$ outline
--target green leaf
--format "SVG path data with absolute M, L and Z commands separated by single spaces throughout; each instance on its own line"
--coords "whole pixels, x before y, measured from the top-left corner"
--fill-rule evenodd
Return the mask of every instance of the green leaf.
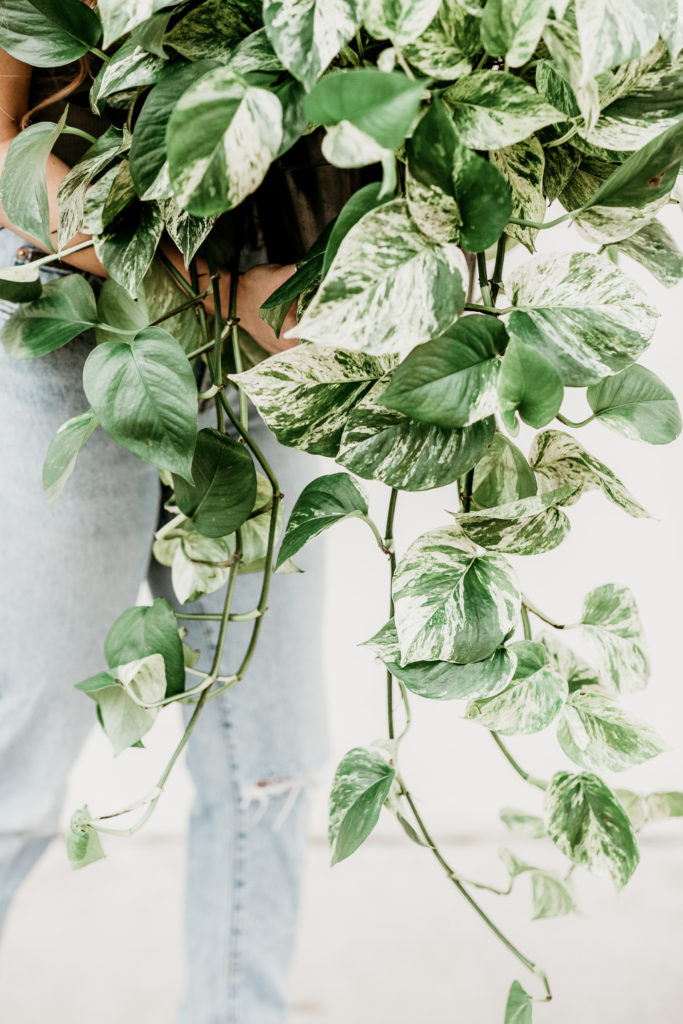
M 167 332 L 157 327 L 148 327 L 137 334 L 132 342 L 105 342 L 97 346 L 87 358 L 83 373 L 83 384 L 86 395 L 100 423 L 115 441 L 144 461 L 190 479 L 196 433 L 197 413 L 197 387 L 191 366 L 177 341 Z
M 95 298 L 91 287 L 83 276 L 76 274 L 68 274 L 46 284 L 40 297 L 19 307 L 11 316 L 4 326 L 2 333 L 2 342 L 8 354 L 15 359 L 30 359 L 40 357 L 61 347 L 96 323 L 97 317 Z
M 126 143 L 122 131 L 114 127 L 109 127 L 84 154 L 61 181 L 57 194 L 59 215 L 59 245 L 63 246 L 78 233 L 83 225 L 86 194 L 88 188 L 95 179 L 123 149 Z
M 587 399 L 597 419 L 615 431 L 633 440 L 640 440 L 653 444 L 668 444 L 678 437 L 682 428 L 680 411 L 673 393 L 653 372 L 636 363 L 617 375 L 606 378 L 587 389 Z
M 636 837 L 628 817 L 612 791 L 594 774 L 586 772 L 576 775 L 565 772 L 559 772 L 554 775 L 546 794 L 545 810 L 548 834 L 561 851 L 575 863 L 583 865 L 596 874 L 611 877 L 616 889 L 621 889 L 632 875 L 639 861 L 639 852 Z
M 564 678 L 567 682 L 570 694 L 580 689 L 600 687 L 600 682 L 596 670 L 581 659 L 577 657 L 571 649 L 559 641 L 555 632 L 544 632 L 539 635 L 538 639 L 544 646 L 548 652 L 549 662 L 556 672 Z
M 352 37 L 358 26 L 357 2 L 352 0 L 264 0 L 263 16 L 268 37 L 275 52 L 285 66 L 309 91 L 337 53 Z
M 134 204 L 108 225 L 103 234 L 95 239 L 95 252 L 108 271 L 111 277 L 125 288 L 134 299 L 136 297 L 144 277 L 149 268 L 164 229 L 164 220 L 161 210 L 155 203 Z
M 182 94 L 170 117 L 166 135 L 170 177 L 175 196 L 183 207 L 196 216 L 215 215 L 236 206 L 258 187 L 279 150 L 282 140 L 282 108 L 277 96 L 265 89 L 249 85 L 244 78 L 227 68 L 218 68 L 204 75 Z
M 492 151 L 490 158 L 492 163 L 500 172 L 508 186 L 512 197 L 512 213 L 514 217 L 541 223 L 545 218 L 546 206 L 543 184 L 545 165 L 544 150 L 539 140 L 533 135 L 526 140 L 504 148 Z M 534 252 L 534 244 L 538 230 L 511 223 L 506 229 L 507 233 L 527 247 L 530 251 Z
M 671 136 L 667 141 L 675 144 L 670 156 L 676 158 L 675 146 L 680 140 L 681 98 L 681 62 L 680 57 L 671 66 L 666 60 L 632 83 L 627 93 L 608 105 L 596 123 L 580 130 L 593 144 L 613 150 L 635 150 L 657 140 L 665 130 L 671 129 Z M 666 165 L 654 170 L 652 187 L 658 187 L 660 183 L 656 179 Z M 647 185 L 648 179 L 643 177 L 643 186 Z M 628 77 L 628 65 L 623 73 Z M 615 72 L 616 80 L 619 81 L 619 72 Z
M 185 670 L 183 648 L 175 615 L 169 602 L 164 598 L 156 598 L 151 606 L 137 606 L 129 608 L 121 614 L 110 629 L 105 642 L 105 657 L 111 669 L 158 653 L 163 657 L 166 681 L 165 697 L 171 696 L 183 691 L 185 684 Z
M 360 0 L 360 4 L 363 24 L 376 39 L 390 39 L 399 46 L 414 41 L 427 27 L 435 16 L 440 5 L 440 0 L 403 0 L 399 4 L 393 0 Z
M 92 409 L 88 410 L 69 420 L 60 427 L 50 443 L 43 466 L 42 477 L 43 486 L 49 505 L 53 510 L 57 500 L 74 469 L 77 457 L 99 423 Z
M 591 591 L 585 598 L 580 631 L 590 645 L 598 662 L 600 678 L 605 685 L 621 693 L 632 693 L 647 686 L 650 668 L 638 609 L 632 593 L 628 588 L 611 584 L 605 584 Z
M 505 735 L 528 734 L 535 733 L 547 728 L 559 713 L 567 697 L 568 690 L 566 681 L 554 671 L 549 664 L 546 650 L 541 644 L 530 641 L 520 641 L 509 645 L 517 659 L 517 666 L 511 683 L 503 690 L 489 697 L 475 700 L 468 705 L 466 717 L 489 729 Z
M 305 451 L 334 457 L 338 453 L 341 437 L 350 411 L 368 390 L 391 366 L 394 357 L 379 357 L 310 345 L 303 345 L 270 357 L 248 371 L 231 375 L 230 379 L 243 388 L 265 422 L 281 443 Z
M 402 144 L 414 121 L 428 82 L 413 81 L 400 72 L 383 72 L 375 68 L 360 68 L 346 71 L 335 71 L 324 77 L 310 92 L 305 103 L 306 114 L 312 123 L 331 126 L 347 121 L 366 134 L 384 148 L 393 150 Z
M 197 531 L 207 537 L 221 537 L 235 532 L 246 520 L 253 508 L 257 484 L 255 467 L 249 451 L 235 440 L 216 430 L 204 428 L 197 435 L 191 474 L 194 483 L 190 484 L 183 478 L 184 474 L 174 475 L 175 498 L 180 511 L 191 518 Z
M 101 33 L 100 21 L 94 11 L 80 0 L 60 0 L 59 4 L 46 0 L 3 0 L 2 21 L 0 28 L 0 46 L 14 57 L 34 67 L 57 67 L 79 59 L 99 40 Z
M 471 469 L 485 453 L 494 434 L 495 424 L 493 416 L 467 427 L 449 430 L 413 420 L 396 411 L 387 409 L 379 403 L 387 383 L 381 379 L 355 406 L 348 417 L 337 457 L 339 463 L 363 478 L 380 480 L 394 487 L 409 491 L 423 490 L 448 484 Z
M 599 693 L 579 690 L 571 695 L 563 711 L 558 727 L 558 741 L 565 754 L 581 767 L 621 771 L 650 759 L 667 750 L 668 746 L 652 727 L 625 712 L 613 701 Z
M 524 989 L 518 981 L 514 981 L 511 986 L 506 1005 L 504 1024 L 532 1024 L 532 998 Z
M 440 334 L 453 324 L 464 305 L 467 269 L 463 253 L 453 244 L 431 244 L 414 223 L 404 200 L 396 199 L 368 212 L 349 232 L 343 240 L 326 276 L 296 329 L 298 335 L 308 340 L 352 350 L 367 351 L 375 355 L 414 348 L 415 344 Z
M 534 869 L 530 874 L 532 889 L 532 895 L 534 911 L 533 920 L 552 918 L 566 915 L 577 910 L 573 895 L 569 887 L 553 873 Z
M 472 497 L 478 507 L 487 508 L 502 505 L 535 495 L 537 491 L 537 483 L 535 475 L 521 451 L 501 433 L 496 433 L 487 451 L 475 467 L 473 482 Z
M 543 33 L 543 40 L 553 59 L 555 76 L 564 80 L 567 88 L 562 90 L 563 96 L 570 99 L 569 104 L 558 103 L 559 108 L 571 110 L 571 115 L 575 113 L 571 100 L 572 95 L 577 108 L 584 120 L 586 130 L 592 129 L 600 114 L 600 95 L 597 81 L 584 75 L 584 66 L 573 9 L 571 6 L 561 21 L 557 18 L 547 21 Z
M 562 487 L 557 490 L 524 498 L 504 505 L 455 515 L 457 526 L 468 539 L 485 548 L 513 554 L 528 555 L 544 553 L 557 547 L 564 539 L 570 529 L 570 522 L 565 513 L 556 506 L 573 493 L 572 487 Z
M 542 818 L 513 808 L 503 808 L 499 813 L 500 819 L 512 832 L 525 838 L 536 839 L 540 839 L 546 836 L 545 824 Z
M 516 339 L 508 346 L 501 365 L 497 385 L 500 405 L 505 423 L 509 426 L 514 420 L 514 412 L 518 411 L 523 421 L 534 427 L 543 427 L 553 419 L 561 407 L 564 391 L 561 377 L 551 362 L 538 350 Z
M 481 37 L 483 45 L 490 55 L 506 57 L 506 64 L 511 67 L 518 67 L 530 60 L 538 44 L 550 6 L 550 0 L 487 0 L 481 20 Z
M 669 127 L 631 156 L 611 174 L 583 206 L 584 211 L 596 206 L 639 208 L 669 194 L 675 183 L 683 154 L 683 121 Z
M 93 83 L 90 93 L 90 101 L 93 111 L 102 115 L 108 102 L 128 107 L 127 100 L 133 90 L 155 84 L 165 65 L 165 60 L 148 52 L 136 43 L 135 39 L 129 38 L 116 52 L 112 58 L 103 64 Z
M 674 287 L 683 277 L 683 255 L 674 238 L 659 221 L 653 220 L 635 233 L 616 243 L 617 250 L 646 268 L 658 282 L 668 288 Z
M 512 213 L 512 201 L 509 188 L 504 178 L 494 165 L 473 153 L 464 146 L 448 110 L 435 95 L 428 110 L 419 123 L 407 145 L 409 174 L 407 178 L 408 201 L 412 216 L 424 231 L 444 241 L 460 239 L 462 246 L 470 251 L 482 251 L 496 242 L 505 228 Z
M 0 202 L 6 217 L 20 231 L 38 240 L 49 251 L 55 251 L 51 230 L 46 176 L 48 159 L 66 121 L 66 110 L 58 123 L 42 122 L 30 125 L 13 138 L 7 152 L 0 180 Z
M 261 26 L 261 3 L 243 2 L 239 0 L 205 0 L 200 5 L 195 7 L 178 20 L 166 37 L 165 43 L 192 62 L 212 57 L 224 63 L 229 62 L 240 42 Z
M 97 702 L 103 728 L 112 745 L 115 756 L 136 743 L 147 733 L 154 723 L 158 714 L 158 708 L 143 709 L 131 698 L 130 693 L 143 703 L 153 703 L 164 698 L 166 687 L 164 660 L 159 652 L 108 671 L 100 673 L 78 684 L 76 688 L 86 693 Z
M 184 352 L 188 354 L 204 343 L 204 339 L 200 330 L 196 313 L 193 308 L 186 309 L 169 318 L 169 313 L 187 300 L 187 296 L 168 272 L 160 259 L 154 258 L 143 280 L 141 289 L 137 301 L 143 304 L 147 311 L 147 318 L 145 325 L 163 316 L 163 326 L 180 344 Z M 207 319 L 207 327 L 211 335 L 212 317 Z
M 351 229 L 366 213 L 388 201 L 390 197 L 382 195 L 382 187 L 380 183 L 371 182 L 353 194 L 344 206 L 335 221 L 328 237 L 323 263 L 322 273 L 324 277 L 337 253 L 342 241 Z
M 452 110 L 456 128 L 464 143 L 471 148 L 481 150 L 498 149 L 522 141 L 538 129 L 563 119 L 563 115 L 543 100 L 535 90 L 520 78 L 506 72 L 486 70 L 476 71 L 457 81 L 444 92 L 444 98 Z
M 405 60 L 423 74 L 440 81 L 452 81 L 471 72 L 471 64 L 467 53 L 470 49 L 468 34 L 464 29 L 465 19 L 475 23 L 476 39 L 474 50 L 479 49 L 477 20 L 467 13 L 457 0 L 447 0 L 440 7 L 432 21 L 418 37 L 402 47 L 402 53 Z
M 401 664 L 422 660 L 440 660 L 467 663 L 483 660 L 491 655 L 515 626 L 520 609 L 520 595 L 512 567 L 503 557 L 494 554 L 476 555 L 473 548 L 464 546 L 463 539 L 454 528 L 445 527 L 424 534 L 412 543 L 396 568 L 393 580 L 396 625 L 401 651 Z
M 84 806 L 72 815 L 66 839 L 67 856 L 73 868 L 83 867 L 105 857 L 98 834 L 90 823 L 91 818 L 88 806 Z
M 612 501 L 626 512 L 635 517 L 649 517 L 649 513 L 635 499 L 611 470 L 599 460 L 584 449 L 572 436 L 560 431 L 547 430 L 537 435 L 533 443 L 529 458 L 530 465 L 538 477 L 541 491 L 545 492 L 566 486 L 570 489 L 570 496 L 561 502 L 567 505 L 574 503 L 585 491 L 599 489 Z
M 539 351 L 549 359 L 558 371 L 565 385 L 586 386 L 633 363 L 644 351 L 654 331 L 658 314 L 641 289 L 604 257 L 587 253 L 536 256 L 512 272 L 506 279 L 506 292 L 516 309 L 509 316 L 508 329 L 512 337 Z
M 412 692 L 427 699 L 446 700 L 458 700 L 484 696 L 497 691 L 509 683 L 515 671 L 516 657 L 510 648 L 498 647 L 488 658 L 467 664 L 460 664 L 448 661 L 415 661 L 401 667 L 399 642 L 394 619 L 391 619 L 377 634 L 364 643 L 382 660 L 391 674 L 403 683 Z
M 107 278 L 102 284 L 97 300 L 97 309 L 98 323 L 96 327 L 96 339 L 99 344 L 105 341 L 121 341 L 121 332 L 129 333 L 132 339 L 139 331 L 148 326 L 153 317 L 149 314 L 144 295 L 134 298 L 120 285 L 111 278 Z M 115 326 L 115 330 L 109 329 L 109 325 Z
M 385 751 L 378 748 L 365 748 L 357 747 L 348 752 L 337 767 L 331 791 L 329 814 L 329 838 L 333 865 L 351 855 L 365 840 L 376 825 L 384 802 L 388 796 L 395 776 L 395 769 L 389 762 Z
M 468 315 L 459 319 L 442 337 L 416 347 L 394 371 L 388 387 L 380 397 L 381 404 L 412 418 L 446 428 L 467 426 L 494 412 L 497 407 L 496 383 L 500 367 L 500 356 L 507 343 L 507 333 L 504 326 L 495 318 L 481 315 Z
M 27 302 L 35 300 L 42 294 L 42 283 L 40 277 L 40 268 L 31 263 L 8 267 L 0 268 L 0 300 L 8 302 Z
M 350 517 L 366 518 L 369 512 L 366 494 L 348 473 L 335 473 L 316 478 L 306 486 L 297 499 L 288 522 L 283 540 L 277 560 L 278 566 L 297 553 L 308 541 L 336 523 Z
M 588 81 L 604 71 L 646 54 L 657 41 L 664 18 L 663 5 L 652 0 L 630 0 L 620 3 L 610 0 L 576 0 L 576 18 L 584 68 L 584 80 Z
M 182 210 L 174 198 L 159 201 L 163 217 L 165 227 L 172 240 L 183 255 L 185 265 L 188 266 L 213 227 L 216 219 L 209 217 L 198 218 Z
M 653 821 L 683 816 L 683 793 L 679 792 L 662 792 L 650 794 L 646 799 L 648 816 L 648 820 Z
M 103 44 L 106 48 L 113 42 L 142 24 L 154 14 L 163 8 L 178 6 L 184 0 L 98 0 L 98 9 L 104 29 L 104 39 Z

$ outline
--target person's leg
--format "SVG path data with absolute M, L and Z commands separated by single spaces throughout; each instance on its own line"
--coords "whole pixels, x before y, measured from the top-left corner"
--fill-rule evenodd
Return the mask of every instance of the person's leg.
M 306 846 L 310 789 L 328 751 L 322 663 L 323 543 L 297 557 L 304 574 L 274 575 L 257 650 L 244 680 L 205 706 L 188 746 L 188 762 L 197 790 L 190 823 L 186 921 L 189 983 L 180 1018 L 183 1024 L 283 1024 L 287 1015 L 287 979 L 298 913 L 300 879 Z M 252 412 L 250 428 L 277 473 L 288 516 L 297 496 L 309 480 L 329 470 L 326 461 L 280 446 Z M 234 673 L 246 646 L 254 622 L 234 622 L 229 625 L 221 672 Z M 217 622 L 191 623 L 187 642 L 203 651 L 199 666 L 208 666 L 217 635 Z M 238 576 L 233 609 L 246 612 L 258 603 L 261 575 Z M 224 590 L 186 607 L 188 611 L 215 612 L 222 610 Z M 156 570 L 155 591 L 169 597 L 168 577 Z
M 0 604 L 3 626 L 0 665 L 0 927 L 13 892 L 55 834 L 68 772 L 96 718 L 93 702 L 73 685 L 104 667 L 103 640 L 116 617 L 135 600 L 140 581 L 144 578 L 158 507 L 158 477 L 156 471 L 116 445 L 98 428 L 79 457 L 74 473 L 51 514 L 41 483 L 42 465 L 50 441 L 60 424 L 88 407 L 81 386 L 82 365 L 94 342 L 84 337 L 39 360 L 12 361 L 0 345 L 0 538 Z M 0 265 L 8 265 L 6 248 L 15 249 L 22 239 L 0 230 Z M 12 306 L 0 302 L 0 325 L 12 311 Z

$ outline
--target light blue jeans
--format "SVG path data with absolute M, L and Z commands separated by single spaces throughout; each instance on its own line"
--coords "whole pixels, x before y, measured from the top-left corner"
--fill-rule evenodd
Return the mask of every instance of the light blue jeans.
M 119 447 L 99 428 L 88 442 L 52 515 L 42 490 L 40 473 L 48 445 L 59 425 L 87 407 L 81 384 L 82 366 L 95 341 L 86 335 L 38 360 L 13 361 L 0 345 L 0 481 L 0 605 L 3 627 L 0 667 L 0 923 L 15 890 L 55 834 L 69 771 L 95 721 L 93 704 L 73 684 L 104 668 L 103 641 L 115 618 L 133 603 L 148 569 L 151 542 L 160 507 L 157 471 Z M 186 918 L 189 985 L 178 1020 L 184 1024 L 282 1024 L 287 1014 L 287 974 L 295 931 L 311 781 L 326 758 L 327 741 L 321 665 L 322 553 L 319 544 L 312 560 L 300 559 L 305 575 L 275 575 L 257 651 L 245 680 L 206 706 L 188 745 L 188 763 L 197 790 L 190 823 Z M 325 461 L 282 447 L 252 413 L 254 434 L 278 473 L 287 515 L 305 483 L 325 470 Z M 235 671 L 252 623 L 231 623 L 221 673 Z M 188 642 L 205 652 L 199 666 L 208 665 L 217 630 L 215 621 L 190 624 Z M 246 611 L 257 603 L 260 576 L 240 576 L 233 607 Z M 0 267 L 13 264 L 22 239 L 5 229 L 0 230 Z M 171 599 L 169 571 L 155 565 L 148 577 L 154 594 Z M 216 612 L 223 606 L 220 591 L 189 606 L 191 611 Z M 0 324 L 14 309 L 0 302 Z M 45 268 L 46 281 L 61 272 Z M 112 857 L 120 840 L 108 840 Z

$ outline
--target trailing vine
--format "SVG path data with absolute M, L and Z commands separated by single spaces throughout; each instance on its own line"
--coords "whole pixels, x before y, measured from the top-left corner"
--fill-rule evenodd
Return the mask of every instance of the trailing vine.
M 543 554 L 561 543 L 570 529 L 569 508 L 592 488 L 636 519 L 649 513 L 609 468 L 571 433 L 594 421 L 633 440 L 665 445 L 682 431 L 678 405 L 666 384 L 638 362 L 653 336 L 657 314 L 645 293 L 617 264 L 624 254 L 669 287 L 683 277 L 683 256 L 657 214 L 679 200 L 683 129 L 680 88 L 682 33 L 673 7 L 637 0 L 622 12 L 606 1 L 342 0 L 196 0 L 149 3 L 101 0 L 96 11 L 79 1 L 7 0 L 0 47 L 34 66 L 60 66 L 90 53 L 99 64 L 90 95 L 93 110 L 112 121 L 60 185 L 58 234 L 50 226 L 45 167 L 59 134 L 79 132 L 66 121 L 33 123 L 11 142 L 0 185 L 5 216 L 48 253 L 33 263 L 0 269 L 0 298 L 18 304 L 1 337 L 8 354 L 24 360 L 43 356 L 92 328 L 97 340 L 84 368 L 84 412 L 62 426 L 47 452 L 43 473 L 47 499 L 55 504 L 93 430 L 102 428 L 120 445 L 157 468 L 172 494 L 154 545 L 154 556 L 171 570 L 178 608 L 163 600 L 124 611 L 106 638 L 107 668 L 77 686 L 92 699 L 115 753 L 140 743 L 165 705 L 194 706 L 185 731 L 153 791 L 129 807 L 95 817 L 85 806 L 73 815 L 67 846 L 75 867 L 104 857 L 100 835 L 131 835 L 148 821 L 205 705 L 246 678 L 266 620 L 273 573 L 288 570 L 301 547 L 335 523 L 352 516 L 367 524 L 378 544 L 377 565 L 388 581 L 386 620 L 365 644 L 385 668 L 388 739 L 350 750 L 338 766 L 331 791 L 329 830 L 333 864 L 357 851 L 385 809 L 439 864 L 460 895 L 531 976 L 532 993 L 514 980 L 505 1011 L 505 1024 L 529 1024 L 534 1001 L 551 999 L 545 971 L 504 933 L 472 894 L 477 888 L 505 896 L 523 873 L 531 876 L 535 918 L 573 912 L 572 874 L 580 866 L 625 886 L 639 862 L 637 832 L 650 820 L 683 814 L 683 794 L 613 791 L 599 773 L 639 765 L 666 748 L 662 738 L 620 703 L 648 682 L 649 663 L 635 598 L 627 587 L 607 582 L 588 593 L 577 622 L 558 623 L 524 593 L 507 555 Z M 569 861 L 563 875 L 506 856 L 507 887 L 465 878 L 445 859 L 402 770 L 400 752 L 415 699 L 462 701 L 466 719 L 489 731 L 498 754 L 544 801 L 544 817 L 508 808 L 501 817 L 513 834 L 550 840 Z M 261 316 L 279 333 L 293 301 L 298 301 L 298 346 L 265 359 L 236 319 L 241 214 L 270 167 L 313 129 L 329 164 L 374 169 L 290 277 L 263 305 Z M 283 533 L 279 479 L 248 429 L 254 409 L 283 444 L 335 460 L 338 466 L 302 490 Z M 447 487 L 450 517 L 397 552 L 393 526 L 408 493 Z M 519 764 L 506 738 L 552 727 L 570 765 L 543 780 Z M 43 285 L 40 269 L 92 246 L 109 274 L 98 293 L 77 273 Z M 219 637 L 206 673 L 182 639 L 184 621 L 217 620 Z M 571 222 L 580 230 L 586 251 L 537 254 L 538 233 Z M 220 673 L 224 647 L 232 622 L 251 622 L 251 635 L 234 673 Z M 254 609 L 232 609 L 238 573 L 262 572 L 261 593 Z M 386 527 L 378 528 L 359 478 L 381 481 L 387 488 Z M 577 422 L 562 411 L 566 388 L 583 389 L 590 412 Z M 221 614 L 186 611 L 183 606 L 224 587 Z M 213 402 L 217 427 L 197 431 L 198 402 Z M 514 443 L 521 421 L 539 431 L 527 456 Z M 509 271 L 505 257 L 521 245 L 532 255 Z M 220 284 L 226 261 L 232 278 L 227 310 Z M 167 236 L 181 253 L 188 280 L 169 255 Z M 140 810 L 134 825 L 117 828 L 111 820 Z M 205 366 L 210 383 L 199 391 L 194 367 Z M 592 650 L 590 664 L 575 652 L 573 637 Z

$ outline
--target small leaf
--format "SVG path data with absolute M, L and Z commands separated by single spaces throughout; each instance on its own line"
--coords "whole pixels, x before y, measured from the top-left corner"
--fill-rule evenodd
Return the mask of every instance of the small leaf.
M 683 277 L 683 255 L 674 238 L 658 220 L 652 220 L 638 231 L 616 243 L 617 250 L 646 268 L 658 282 L 668 288 L 674 288 Z
M 96 302 L 92 288 L 83 276 L 74 273 L 59 277 L 45 285 L 39 298 L 21 305 L 9 318 L 2 329 L 2 341 L 8 355 L 16 359 L 31 359 L 40 357 L 61 347 L 95 324 L 97 320 Z
M 587 389 L 587 399 L 597 419 L 615 431 L 633 440 L 640 440 L 653 444 L 668 444 L 678 437 L 682 428 L 680 411 L 673 393 L 653 372 L 635 363 L 615 376 L 608 377 Z
M 513 808 L 502 808 L 499 814 L 501 820 L 512 832 L 525 838 L 536 839 L 544 838 L 546 835 L 545 825 L 542 818 Z
M 567 756 L 581 767 L 621 771 L 650 759 L 669 748 L 653 728 L 622 710 L 616 703 L 599 693 L 579 690 L 571 695 L 563 711 L 558 727 L 558 742 Z
M 537 491 L 537 482 L 535 476 L 523 454 L 507 437 L 497 431 L 488 449 L 475 468 L 472 493 L 473 500 L 479 508 L 489 508 L 510 503 L 535 495 Z
M 602 682 L 611 689 L 623 693 L 635 692 L 645 687 L 648 681 L 650 668 L 638 609 L 632 593 L 628 588 L 610 584 L 606 584 L 591 591 L 585 598 L 580 630 L 592 648 L 598 660 L 599 671 Z
M 557 506 L 572 493 L 572 488 L 564 487 L 554 491 L 550 491 L 496 507 L 467 513 L 457 513 L 455 517 L 458 527 L 471 541 L 488 549 L 514 554 L 528 555 L 544 553 L 558 546 L 569 532 L 570 522 L 565 513 Z
M 165 696 L 169 696 L 182 692 L 185 682 L 183 647 L 178 630 L 178 624 L 170 603 L 165 598 L 156 598 L 151 606 L 137 606 L 129 608 L 120 615 L 109 631 L 105 643 L 105 654 L 108 664 L 111 668 L 156 654 L 162 654 L 167 684 Z
M 505 735 L 530 734 L 544 730 L 559 713 L 567 697 L 567 683 L 548 664 L 547 654 L 542 645 L 531 641 L 520 641 L 510 646 L 517 658 L 517 667 L 512 682 L 503 690 L 489 697 L 473 701 L 468 705 L 466 717 L 489 729 Z
M 576 775 L 565 772 L 559 772 L 554 775 L 546 794 L 546 818 L 548 834 L 561 851 L 575 863 L 583 865 L 596 874 L 611 877 L 616 889 L 621 889 L 632 875 L 639 861 L 639 852 L 636 837 L 628 817 L 612 791 L 594 774 L 586 772 Z
M 552 918 L 566 915 L 577 910 L 571 890 L 565 883 L 553 873 L 539 870 L 534 870 L 530 873 L 534 911 L 533 920 Z
M 291 514 L 277 559 L 277 567 L 297 553 L 308 541 L 336 523 L 350 517 L 366 518 L 368 514 L 367 498 L 359 486 L 348 473 L 336 473 L 318 477 L 305 487 L 297 499 Z
M 244 524 L 254 505 L 257 484 L 255 467 L 249 451 L 235 440 L 216 430 L 204 428 L 197 435 L 194 456 L 192 462 L 192 485 L 181 475 L 174 475 L 174 486 L 176 502 L 181 512 L 191 518 L 197 531 L 207 537 L 222 537 L 234 532 Z
M 384 802 L 388 796 L 395 776 L 395 769 L 388 762 L 386 753 L 378 748 L 363 748 L 357 747 L 349 751 L 341 761 L 336 771 L 330 798 L 329 821 L 329 838 L 333 865 L 351 855 L 366 839 L 377 823 Z
M 506 1005 L 504 1024 L 532 1024 L 532 998 L 524 989 L 518 981 L 514 981 L 511 986 Z
M 74 869 L 86 866 L 105 857 L 98 834 L 90 823 L 91 819 L 87 804 L 72 815 L 66 839 L 67 856 Z
M 51 508 L 54 509 L 57 500 L 74 469 L 78 455 L 98 425 L 98 421 L 91 408 L 83 413 L 69 420 L 60 427 L 50 443 L 45 458 L 42 475 L 43 488 Z
M 517 410 L 523 421 L 534 427 L 543 427 L 555 417 L 561 406 L 564 391 L 561 377 L 550 361 L 539 351 L 515 339 L 509 346 L 502 361 L 497 386 L 504 421 L 507 426 Z

